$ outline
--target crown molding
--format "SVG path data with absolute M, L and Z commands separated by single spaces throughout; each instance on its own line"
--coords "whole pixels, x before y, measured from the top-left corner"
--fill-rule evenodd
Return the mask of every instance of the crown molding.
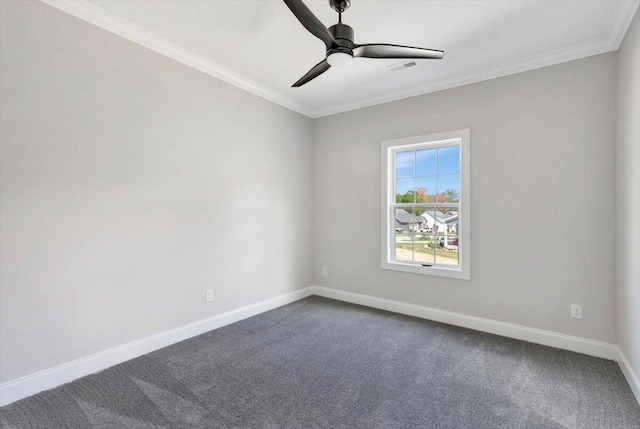
M 242 76 L 176 44 L 106 11 L 84 0 L 39 0 L 44 3 L 122 37 L 166 56 L 193 68 L 289 109 L 312 118 L 314 111 L 272 90 Z
M 136 25 L 120 18 L 83 0 L 39 0 L 44 3 L 173 59 L 275 103 L 311 118 L 317 118 L 345 112 L 479 82 L 617 50 L 621 43 L 640 3 L 640 0 L 620 1 L 610 25 L 606 36 L 598 40 L 492 67 L 459 73 L 425 84 L 378 94 L 352 102 L 333 105 L 316 109 L 299 103 L 288 97 L 244 77 L 197 54 L 187 50 Z
M 612 20 L 608 33 L 616 50 L 618 50 L 624 38 L 639 6 L 640 6 L 640 0 L 629 0 L 618 3 L 617 12 Z
M 598 40 L 558 50 L 489 68 L 463 72 L 421 85 L 398 91 L 387 92 L 353 102 L 330 106 L 316 110 L 314 118 L 322 117 L 417 96 L 519 73 L 591 56 L 601 54 L 619 49 L 621 43 L 640 3 L 640 0 L 620 1 L 615 13 L 606 36 Z

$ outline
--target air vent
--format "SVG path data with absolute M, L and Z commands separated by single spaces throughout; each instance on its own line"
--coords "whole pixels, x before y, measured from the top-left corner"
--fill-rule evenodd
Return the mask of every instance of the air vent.
M 412 67 L 417 66 L 417 63 L 414 61 L 410 61 L 408 62 L 394 65 L 389 67 L 391 71 L 395 72 L 398 71 L 406 69 Z

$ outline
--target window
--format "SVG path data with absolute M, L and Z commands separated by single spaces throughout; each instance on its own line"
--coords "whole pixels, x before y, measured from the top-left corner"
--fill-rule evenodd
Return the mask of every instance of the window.
M 465 279 L 470 279 L 470 233 L 469 214 L 470 169 L 469 154 L 470 132 L 469 129 L 382 142 L 382 268 L 386 269 Z

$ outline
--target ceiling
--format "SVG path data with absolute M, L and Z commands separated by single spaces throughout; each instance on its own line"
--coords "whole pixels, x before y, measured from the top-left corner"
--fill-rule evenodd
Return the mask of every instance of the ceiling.
M 324 44 L 307 32 L 281 0 L 41 0 L 48 4 L 291 109 L 311 117 L 318 117 L 453 87 L 562 62 L 617 49 L 638 6 L 639 0 L 509 0 L 446 0 L 439 1 L 353 0 L 351 8 L 343 14 L 343 22 L 355 28 L 355 43 L 390 43 L 445 50 L 444 60 L 416 60 L 417 66 L 393 72 L 390 67 L 405 61 L 358 58 L 347 68 L 333 68 L 315 80 L 299 88 L 291 88 L 292 84 L 324 57 Z M 329 6 L 327 0 L 304 0 L 308 7 L 327 27 L 337 22 L 337 14 Z

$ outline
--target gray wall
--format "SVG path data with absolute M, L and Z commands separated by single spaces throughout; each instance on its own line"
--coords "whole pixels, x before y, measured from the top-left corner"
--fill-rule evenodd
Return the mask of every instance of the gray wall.
M 314 120 L 314 278 L 315 284 L 593 339 L 615 343 L 615 152 L 617 53 L 613 52 L 506 77 Z M 380 141 L 465 128 L 471 128 L 471 194 L 472 262 L 470 282 L 380 269 Z M 584 320 L 570 319 L 570 303 L 583 304 Z M 319 275 L 323 266 L 328 268 L 328 277 Z
M 617 281 L 618 303 L 617 311 L 618 321 L 618 344 L 631 364 L 636 374 L 640 374 L 640 11 L 635 15 L 619 51 L 617 123 L 617 204 L 616 208 L 617 218 Z
M 1 32 L 1 145 L 0 374 L 3 382 L 178 326 L 310 285 L 311 153 L 312 121 L 38 2 L 0 2 Z M 204 304 L 204 289 L 215 289 L 215 302 Z

